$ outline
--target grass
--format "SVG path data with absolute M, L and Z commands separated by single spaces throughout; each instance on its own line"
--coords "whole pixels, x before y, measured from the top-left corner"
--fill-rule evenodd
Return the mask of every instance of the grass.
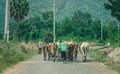
M 25 48 L 24 50 L 28 51 L 27 52 L 27 53 L 23 51 L 19 50 L 22 48 L 18 45 L 16 44 L 18 43 L 11 42 L 5 43 L 4 41 L 0 41 L 0 46 L 1 44 L 0 49 L 0 53 L 1 51 L 0 56 L 0 73 L 1 73 L 8 68 L 18 63 L 19 62 L 27 60 L 34 56 L 36 54 L 37 54 L 36 50 Z M 25 44 L 24 46 L 26 46 Z
M 29 59 L 33 57 L 36 53 L 36 51 L 34 50 L 32 51 L 30 51 L 29 54 L 26 54 L 22 53 L 18 56 L 15 58 L 14 59 L 16 60 L 6 61 L 4 60 L 6 59 L 2 59 L 2 61 L 0 61 L 0 73 L 1 73 L 8 68 L 18 63 L 19 62 L 21 62 Z M 11 62 L 12 61 L 14 62 Z
M 89 54 L 89 56 L 95 59 L 95 61 L 104 63 L 105 64 L 109 67 L 109 69 L 115 70 L 120 74 L 120 63 L 116 63 L 107 58 L 107 55 L 103 52 L 96 50 L 90 50 L 88 54 Z
M 105 54 L 96 50 L 90 50 L 88 54 L 89 54 L 91 58 L 92 56 L 95 60 L 95 61 L 99 62 L 103 62 L 104 63 L 107 59 L 106 60 L 106 55 L 103 55 Z

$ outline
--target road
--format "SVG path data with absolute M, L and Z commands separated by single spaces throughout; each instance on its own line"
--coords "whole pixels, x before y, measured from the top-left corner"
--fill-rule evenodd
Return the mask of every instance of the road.
M 102 63 L 95 62 L 94 59 L 93 59 L 89 57 L 88 58 L 86 63 L 82 63 L 80 59 L 81 59 L 81 55 L 79 53 L 77 60 L 76 60 L 73 62 L 69 62 L 66 64 L 61 63 L 63 62 L 58 61 L 54 62 L 50 61 L 43 61 L 43 56 L 41 55 L 37 55 L 35 56 L 31 59 L 27 61 L 19 63 L 19 64 L 5 71 L 3 74 L 118 74 L 117 72 L 110 70 Z

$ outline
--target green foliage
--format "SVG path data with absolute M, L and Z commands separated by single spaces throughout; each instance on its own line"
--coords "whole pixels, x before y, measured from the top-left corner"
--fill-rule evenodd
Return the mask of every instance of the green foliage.
M 101 62 L 102 62 L 109 66 L 109 68 L 117 71 L 120 73 L 120 63 L 116 63 L 111 61 L 111 60 L 107 58 L 107 54 L 104 54 L 106 53 L 101 51 L 95 50 L 89 50 L 88 54 L 90 54 L 88 55 L 96 60 L 94 61 Z
M 111 15 L 118 19 L 120 22 L 120 3 L 119 5 L 120 1 L 120 0 L 108 0 L 104 5 L 104 6 L 106 9 L 111 11 Z M 111 23 L 108 25 L 108 29 L 110 29 L 108 31 L 109 35 L 108 33 L 109 39 L 113 44 L 114 42 L 118 44 L 119 47 L 120 45 L 120 40 L 119 42 L 120 38 L 120 34 L 119 30 L 117 34 L 116 28 L 117 26 L 115 24 Z M 119 29 L 120 31 L 120 28 L 118 28 Z
M 56 39 L 59 40 L 72 40 L 70 39 L 77 41 L 77 42 L 80 41 L 85 41 L 98 40 L 98 42 L 104 44 L 106 39 L 108 41 L 110 41 L 108 42 L 115 43 L 115 45 L 118 41 L 116 43 L 117 38 L 118 40 L 118 35 L 117 31 L 118 32 L 116 28 L 116 25 L 112 24 L 111 24 L 107 26 L 103 25 L 102 28 L 103 26 L 103 40 L 100 40 L 101 34 L 101 21 L 97 20 L 94 20 L 94 22 L 91 18 L 91 15 L 87 13 L 84 13 L 80 11 L 76 11 L 75 14 L 74 14 L 72 19 L 71 19 L 67 17 L 62 21 L 58 23 L 56 23 Z M 53 13 L 50 11 L 47 11 L 43 12 L 43 13 L 42 17 L 36 16 L 29 19 L 23 20 L 20 22 L 19 23 L 19 30 L 17 29 L 15 24 L 10 28 L 15 31 L 11 31 L 10 35 L 11 34 L 13 34 L 13 38 L 14 37 L 14 33 L 18 32 L 18 40 L 21 41 L 23 40 L 27 42 L 32 40 L 35 41 L 41 40 L 46 42 L 49 43 L 47 42 L 52 42 L 53 40 L 53 35 L 52 37 L 53 29 L 53 17 L 52 19 Z
M 90 28 L 89 28 L 91 24 L 91 20 L 92 22 L 91 17 L 89 13 L 84 13 L 80 11 L 76 11 L 73 16 L 72 18 L 72 22 L 74 22 L 71 24 L 75 25 L 72 27 L 76 27 L 74 29 L 75 32 L 73 33 L 77 36 L 82 36 L 89 35 L 90 31 Z
M 42 20 L 44 24 L 44 28 L 48 28 L 52 29 L 53 27 L 53 12 L 51 11 L 46 11 L 42 13 L 42 19 L 44 20 Z
M 43 37 L 44 42 L 49 43 L 49 42 L 53 42 L 53 34 L 50 32 L 48 32 L 44 34 Z
M 108 60 L 106 59 L 107 57 L 107 55 L 103 53 L 105 52 L 101 52 L 97 50 L 89 50 L 89 55 L 94 58 L 95 58 L 96 61 L 100 62 L 104 62 L 104 63 Z
M 1 43 L 0 41 L 1 46 L 0 47 L 1 54 L 0 55 L 1 55 L 3 59 L 1 60 L 4 60 L 4 63 L 13 64 L 17 62 L 17 60 L 16 60 L 18 56 L 18 54 L 22 53 L 18 50 L 17 46 L 14 45 L 16 44 L 9 42 L 11 43 L 6 43 L 2 41 Z M 15 60 L 15 58 L 16 58 L 16 59 Z
M 28 15 L 29 11 L 29 0 L 10 0 L 10 11 L 11 17 L 14 17 L 15 21 L 18 22 L 20 21 Z
M 67 34 L 71 34 L 73 31 L 73 27 L 72 20 L 68 18 L 65 18 L 65 19 L 62 23 L 58 25 L 58 36 L 67 36 Z
M 7 43 L 3 41 L 0 41 L 0 73 L 5 69 L 10 66 L 16 64 L 18 62 L 23 61 L 31 57 L 35 54 L 33 50 L 29 50 L 28 54 L 25 53 L 21 51 L 20 45 L 19 47 L 18 44 L 14 42 L 9 42 Z
M 11 33 L 9 33 L 13 35 L 14 36 L 10 38 L 15 39 L 15 37 L 16 37 L 18 41 L 22 41 L 23 40 L 27 42 L 31 40 L 36 41 L 40 39 L 41 39 L 45 38 L 42 36 L 47 33 L 45 32 L 52 32 L 53 26 L 53 20 L 52 16 L 53 18 L 53 13 L 50 11 L 45 11 L 47 12 L 43 12 L 43 16 L 42 17 L 36 16 L 33 17 L 25 20 L 23 20 L 20 22 L 19 23 L 19 30 L 16 25 L 17 24 L 12 24 L 11 27 Z
M 65 17 L 69 17 L 71 18 L 76 11 L 81 10 L 83 12 L 89 12 L 89 13 L 94 20 L 96 19 L 100 20 L 101 18 L 105 20 L 105 24 L 107 22 L 109 22 L 110 14 L 106 9 L 105 11 L 104 4 L 105 0 L 68 0 L 70 1 L 64 0 L 56 0 L 56 20 L 61 21 L 65 19 Z M 33 15 L 33 16 L 38 15 L 39 17 L 39 15 L 41 16 L 43 11 L 50 10 L 52 11 L 53 6 L 52 5 L 53 0 L 29 0 L 29 8 L 30 16 Z M 3 33 L 4 29 L 4 21 L 5 15 L 4 17 L 5 9 L 5 1 L 7 0 L 0 0 L 0 31 L 2 31 Z M 16 1 L 26 1 L 24 0 L 13 0 Z M 18 8 L 18 6 L 13 7 L 16 8 Z
M 87 40 L 87 36 L 91 38 L 90 36 L 91 34 L 91 28 L 88 28 L 92 26 L 91 25 L 92 20 L 90 14 L 81 12 L 82 11 L 76 11 L 72 18 L 73 19 L 68 18 L 68 17 L 63 20 L 65 21 L 61 21 L 63 22 L 58 25 L 57 36 L 61 36 L 65 37 L 65 39 L 69 40 L 72 39 L 74 40 L 75 37 L 75 40 L 78 39 L 77 41 L 81 39 L 81 38 L 78 37 L 85 37 L 84 41 L 85 40 Z M 64 39 L 64 38 L 60 37 L 63 39 Z
M 109 12 L 105 10 L 104 5 L 105 0 L 88 0 L 90 1 L 86 0 L 68 0 L 70 1 L 64 0 L 56 0 L 56 20 L 61 21 L 65 19 L 66 17 L 70 17 L 71 18 L 76 11 L 81 10 L 83 12 L 89 12 L 91 14 L 93 19 L 98 19 L 98 20 L 102 18 L 103 20 L 104 18 L 105 22 L 108 22 L 110 14 Z M 52 10 L 53 7 L 52 2 L 53 4 L 53 0 L 30 0 L 30 10 L 31 14 L 36 15 L 41 15 L 42 12 L 48 10 Z
M 108 2 L 104 4 L 106 9 L 109 9 L 111 11 L 111 15 L 115 17 L 120 21 L 120 3 L 119 5 L 120 1 L 120 0 L 108 0 Z
M 91 27 L 92 35 L 94 39 L 99 39 L 101 35 L 101 21 L 93 21 L 90 27 Z
M 19 23 L 19 31 L 17 28 L 13 29 L 16 25 L 13 25 L 12 27 L 12 31 L 11 31 L 13 35 L 13 39 L 15 36 L 14 35 L 16 32 L 17 30 L 17 39 L 18 41 L 25 40 L 25 41 L 34 40 L 34 41 L 38 39 L 40 36 L 40 32 L 42 24 L 43 23 L 39 20 L 42 20 L 38 17 L 34 17 L 27 20 L 24 20 Z
M 117 25 L 112 22 L 111 21 L 108 25 L 107 29 L 108 33 L 108 40 L 112 43 L 116 43 L 118 41 L 118 37 L 119 33 L 118 35 Z
M 111 70 L 112 69 L 118 71 L 120 74 L 120 63 L 111 63 L 113 64 L 109 64 Z

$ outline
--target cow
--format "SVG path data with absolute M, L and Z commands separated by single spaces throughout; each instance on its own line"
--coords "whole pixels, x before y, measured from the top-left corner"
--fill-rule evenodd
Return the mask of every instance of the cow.
M 68 44 L 67 42 L 67 57 L 69 61 L 73 61 L 73 54 L 74 46 L 73 42 L 69 42 Z
M 76 59 L 77 58 L 78 48 L 78 43 L 74 43 L 73 55 L 73 59 Z
M 48 53 L 48 47 L 49 49 L 48 44 L 43 44 L 42 50 L 44 58 L 45 61 Z
M 87 42 L 82 42 L 79 46 L 80 51 L 82 55 L 82 62 L 86 62 L 87 58 L 87 52 L 89 49 L 89 43 Z
M 52 57 L 53 61 L 54 62 L 56 58 L 57 54 L 58 48 L 56 43 L 49 43 L 49 47 L 48 52 L 49 53 L 48 56 L 50 60 L 50 55 Z

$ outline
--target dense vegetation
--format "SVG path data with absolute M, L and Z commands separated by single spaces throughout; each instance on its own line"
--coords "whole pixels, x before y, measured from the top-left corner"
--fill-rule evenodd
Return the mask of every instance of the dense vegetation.
M 90 50 L 88 54 L 90 54 L 88 55 L 96 60 L 94 61 L 105 63 L 103 64 L 108 65 L 109 68 L 115 70 L 120 73 L 120 63 L 113 62 L 112 60 L 108 59 L 107 54 L 105 52 L 96 50 Z
M 66 17 L 63 21 L 59 22 L 56 22 L 56 35 L 57 39 L 56 41 L 61 39 L 66 40 L 72 40 L 70 39 L 77 41 L 95 40 L 100 40 L 101 42 L 101 21 L 99 20 L 92 20 L 91 15 L 89 13 L 85 13 L 79 10 L 80 11 L 76 11 L 72 17 L 73 18 Z M 17 39 L 20 41 L 24 40 L 25 41 L 33 40 L 36 41 L 41 40 L 47 42 L 52 42 L 53 36 L 52 37 L 53 25 L 53 18 L 52 11 L 46 11 L 42 13 L 42 17 L 37 16 L 24 20 L 20 22 L 19 23 L 20 30 L 19 31 L 15 28 L 16 24 L 12 24 L 11 27 L 11 39 L 15 39 L 14 33 L 18 32 Z M 108 41 L 112 43 L 117 44 L 119 39 L 118 38 L 118 31 L 117 24 L 116 24 L 112 21 L 107 24 L 109 25 L 103 25 L 103 37 L 102 41 Z
M 7 43 L 3 41 L 0 41 L 0 73 L 5 69 L 10 66 L 11 66 L 21 61 L 23 61 L 27 59 L 32 57 L 35 53 L 35 50 L 29 48 L 31 47 L 30 45 L 28 49 L 25 44 L 21 46 L 20 47 L 21 43 L 20 44 L 13 42 L 9 42 Z
M 88 0 L 90 1 L 86 0 L 56 0 L 56 19 L 58 20 L 62 20 L 66 18 L 64 17 L 72 17 L 74 13 L 75 12 L 79 10 L 81 10 L 83 12 L 89 12 L 92 18 L 92 19 L 96 19 L 100 20 L 101 18 L 105 20 L 103 22 L 104 26 L 106 23 L 104 22 L 109 22 L 110 17 L 111 18 L 110 14 L 106 9 L 105 11 L 104 4 L 105 0 Z M 37 16 L 41 15 L 43 11 L 52 10 L 52 4 L 53 0 L 29 0 L 30 2 L 29 8 L 30 7 L 29 11 L 29 15 L 28 17 L 34 16 L 38 15 Z M 3 32 L 4 30 L 4 24 L 5 20 L 4 22 L 5 8 L 5 0 L 0 0 L 0 32 Z
M 120 13 L 119 15 L 120 11 L 120 4 L 119 6 L 120 0 L 108 0 L 105 4 L 105 8 L 111 11 L 111 15 L 115 17 L 120 21 Z

